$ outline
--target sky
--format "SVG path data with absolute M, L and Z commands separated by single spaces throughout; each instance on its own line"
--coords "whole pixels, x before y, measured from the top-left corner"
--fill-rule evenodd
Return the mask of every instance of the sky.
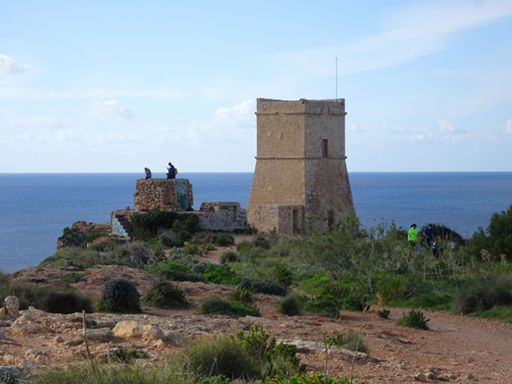
M 0 172 L 142 172 L 145 166 L 162 173 L 170 160 L 183 172 L 245 172 L 254 170 L 256 146 L 255 98 L 296 99 L 330 99 L 336 97 L 336 56 L 338 60 L 338 97 L 346 98 L 346 147 L 348 171 L 512 171 L 512 0 L 346 1 L 205 1 L 0 1 Z

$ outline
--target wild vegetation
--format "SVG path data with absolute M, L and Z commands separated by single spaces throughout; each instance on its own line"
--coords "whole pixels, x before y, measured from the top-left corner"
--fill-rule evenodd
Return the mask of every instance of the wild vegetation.
M 138 313 L 142 311 L 140 301 L 149 306 L 171 309 L 184 308 L 206 315 L 222 315 L 231 317 L 260 316 L 261 295 L 274 295 L 276 310 L 289 317 L 312 313 L 335 318 L 340 317 L 342 310 L 365 311 L 377 307 L 375 315 L 388 320 L 391 311 L 383 307 L 402 307 L 410 309 L 397 321 L 397 325 L 429 330 L 428 320 L 420 309 L 446 310 L 465 315 L 498 318 L 512 323 L 512 205 L 508 210 L 493 215 L 487 228 L 478 230 L 468 241 L 442 224 L 433 226 L 440 252 L 434 253 L 423 244 L 414 250 L 407 242 L 405 231 L 391 223 L 364 229 L 355 217 L 350 217 L 334 226 L 327 234 L 310 229 L 305 234 L 284 238 L 273 234 L 253 236 L 235 245 L 233 234 L 202 232 L 192 217 L 154 211 L 136 216 L 134 226 L 137 241 L 125 242 L 94 231 L 86 234 L 67 228 L 59 240 L 61 247 L 40 265 L 61 269 L 54 277 L 64 288 L 45 287 L 45 281 L 34 281 L 30 284 L 14 284 L 5 276 L 0 276 L 0 300 L 9 295 L 18 296 L 22 309 L 32 305 L 45 311 L 67 313 L 94 310 L 93 301 L 75 293 L 71 286 L 87 282 L 87 268 L 104 265 L 124 265 L 143 271 L 157 283 L 141 298 L 133 282 L 115 277 L 106 283 L 95 310 L 107 312 Z M 254 327 L 235 335 L 196 340 L 165 366 L 155 369 L 148 365 L 124 365 L 144 358 L 143 351 L 127 349 L 115 353 L 116 366 L 98 366 L 93 373 L 87 365 L 40 372 L 32 378 L 34 383 L 63 383 L 79 377 L 83 383 L 149 382 L 196 383 L 228 383 L 236 377 L 242 382 L 283 383 L 347 383 L 348 379 L 304 373 L 293 347 L 278 343 L 261 328 Z M 184 281 L 219 284 L 230 288 L 229 299 L 213 296 L 189 306 L 185 292 L 178 285 Z M 325 337 L 326 349 L 336 346 L 361 352 L 368 351 L 361 331 L 353 331 Z M 206 261 L 205 255 L 219 247 L 231 247 L 220 254 L 219 264 Z

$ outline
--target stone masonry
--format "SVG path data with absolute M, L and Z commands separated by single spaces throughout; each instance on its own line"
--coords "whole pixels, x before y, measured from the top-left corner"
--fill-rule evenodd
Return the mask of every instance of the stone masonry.
M 303 100 L 293 101 L 262 99 L 257 99 L 257 149 L 256 164 L 248 207 L 248 221 L 250 225 L 263 232 L 274 230 L 279 233 L 288 234 L 303 231 L 307 222 L 324 230 L 347 215 L 354 213 L 354 209 L 345 160 L 345 103 L 343 99 L 333 100 Z
M 154 209 L 158 209 L 162 211 L 183 211 L 191 209 L 193 205 L 193 196 L 191 183 L 186 179 L 140 179 L 136 181 L 136 190 L 134 194 L 134 208 L 139 211 L 148 211 Z

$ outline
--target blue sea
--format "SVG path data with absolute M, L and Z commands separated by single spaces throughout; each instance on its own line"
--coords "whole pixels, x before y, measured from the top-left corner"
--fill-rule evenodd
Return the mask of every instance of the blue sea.
M 142 174 L 0 174 L 0 271 L 12 272 L 25 267 L 34 266 L 55 252 L 57 238 L 65 227 L 79 220 L 108 223 L 111 210 L 132 206 L 135 182 Z M 414 222 L 421 226 L 430 222 L 444 224 L 468 238 L 479 227 L 486 227 L 492 213 L 507 209 L 512 203 L 512 172 L 464 173 L 444 173 L 350 173 L 350 181 L 357 214 L 364 226 L 394 222 L 399 226 L 407 227 Z M 204 201 L 239 201 L 244 208 L 247 203 L 253 173 L 191 173 L 179 175 L 190 180 L 193 185 L 195 209 Z M 154 177 L 164 177 L 155 173 Z

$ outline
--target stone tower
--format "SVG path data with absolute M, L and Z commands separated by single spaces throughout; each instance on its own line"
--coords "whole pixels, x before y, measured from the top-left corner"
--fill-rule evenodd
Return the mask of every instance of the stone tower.
M 323 230 L 328 229 L 333 223 L 354 212 L 352 197 L 345 160 L 345 104 L 343 99 L 333 100 L 304 100 L 293 101 L 262 99 L 257 99 L 257 149 L 256 164 L 248 206 L 248 223 L 261 232 L 268 232 L 274 230 L 279 233 L 290 234 L 304 230 L 307 222 Z

